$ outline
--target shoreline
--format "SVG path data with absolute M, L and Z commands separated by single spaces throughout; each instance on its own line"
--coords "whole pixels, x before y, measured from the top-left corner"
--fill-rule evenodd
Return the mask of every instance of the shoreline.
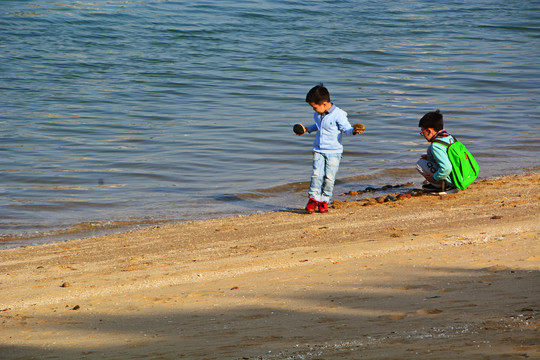
M 539 172 L 478 181 L 464 191 L 440 197 L 427 195 L 381 204 L 366 205 L 369 201 L 341 201 L 327 214 L 304 214 L 302 209 L 167 224 L 110 235 L 1 250 L 3 279 L 0 283 L 0 317 L 5 337 L 0 349 L 10 359 L 52 356 L 60 358 L 119 359 L 136 357 L 202 359 L 284 359 L 288 358 L 363 359 L 500 358 L 508 359 L 540 356 L 538 339 L 540 307 L 540 225 L 537 220 L 540 208 Z
M 180 224 L 188 222 L 209 220 L 234 216 L 246 216 L 254 213 L 259 214 L 274 212 L 286 211 L 291 209 L 291 204 L 286 205 L 275 201 L 267 203 L 263 202 L 247 210 L 234 209 L 225 207 L 216 213 L 202 213 L 193 217 L 177 218 L 134 218 L 119 220 L 91 220 L 52 228 L 48 230 L 17 234 L 11 233 L 0 234 L 0 251 L 28 246 L 36 246 L 50 243 L 112 235 L 128 231 L 140 230 L 149 227 L 167 224 Z M 380 178 L 380 174 L 357 175 L 338 179 L 336 183 L 336 189 L 345 191 L 345 193 L 336 193 L 333 200 L 337 202 L 351 200 L 347 193 L 351 190 L 356 191 L 361 186 L 357 183 L 364 183 L 364 187 L 381 187 L 392 183 L 392 179 L 402 184 L 407 183 L 412 186 L 399 190 L 408 191 L 413 190 L 418 181 L 421 185 L 420 177 L 414 169 L 393 169 L 394 176 Z M 291 200 L 291 196 L 298 197 L 292 206 L 303 206 L 305 199 L 303 195 L 310 183 L 304 181 L 278 185 L 265 189 L 256 189 L 250 192 L 235 194 L 222 194 L 219 198 L 230 199 L 230 206 L 234 208 L 234 203 L 256 204 L 256 199 L 268 199 L 277 194 L 276 199 L 286 199 Z M 504 172 L 500 175 L 489 177 L 481 177 L 476 181 L 481 181 L 487 178 L 495 179 L 512 176 L 520 176 L 530 172 L 538 171 L 537 167 L 522 168 L 518 171 Z M 362 195 L 354 198 L 385 196 L 392 193 L 392 189 Z M 270 208 L 261 210 L 260 206 Z M 232 209 L 235 215 L 229 215 Z M 375 182 L 371 181 L 376 179 L 380 180 Z

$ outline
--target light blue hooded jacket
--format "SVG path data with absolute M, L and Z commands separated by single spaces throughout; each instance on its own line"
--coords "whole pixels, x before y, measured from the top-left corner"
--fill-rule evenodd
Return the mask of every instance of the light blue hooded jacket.
M 323 153 L 343 153 L 342 134 L 352 135 L 353 129 L 348 120 L 346 112 L 334 105 L 333 105 L 326 114 L 321 115 L 316 112 L 314 114 L 314 119 L 315 123 L 307 127 L 309 133 L 310 132 L 317 131 L 313 146 L 313 151 Z

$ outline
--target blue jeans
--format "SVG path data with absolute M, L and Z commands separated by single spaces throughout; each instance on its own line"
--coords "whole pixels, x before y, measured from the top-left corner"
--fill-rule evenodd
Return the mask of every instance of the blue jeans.
M 324 201 L 329 202 L 332 196 L 334 187 L 335 179 L 340 163 L 342 157 L 341 153 L 324 154 L 317 152 L 313 152 L 313 169 L 309 191 L 309 197 L 314 199 L 319 202 Z

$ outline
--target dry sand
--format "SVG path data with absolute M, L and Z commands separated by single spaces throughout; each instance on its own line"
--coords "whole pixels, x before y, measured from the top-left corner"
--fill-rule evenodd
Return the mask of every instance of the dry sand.
M 308 215 L 299 210 L 218 219 L 155 227 L 126 233 L 1 251 L 0 316 L 0 359 L 509 359 L 540 358 L 540 263 L 539 234 L 540 174 L 532 174 L 480 181 L 461 193 L 444 196 L 424 196 L 369 206 L 351 198 L 325 214 Z

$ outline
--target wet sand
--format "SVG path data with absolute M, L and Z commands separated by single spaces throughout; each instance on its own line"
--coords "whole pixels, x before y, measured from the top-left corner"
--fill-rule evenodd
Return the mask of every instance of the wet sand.
M 119 234 L 1 251 L 0 312 L 0 359 L 438 359 L 509 359 L 540 358 L 540 220 L 540 173 L 482 180 L 456 195 L 418 197 L 368 206 L 345 195 L 328 214 L 306 214 L 301 209 L 153 227 Z

